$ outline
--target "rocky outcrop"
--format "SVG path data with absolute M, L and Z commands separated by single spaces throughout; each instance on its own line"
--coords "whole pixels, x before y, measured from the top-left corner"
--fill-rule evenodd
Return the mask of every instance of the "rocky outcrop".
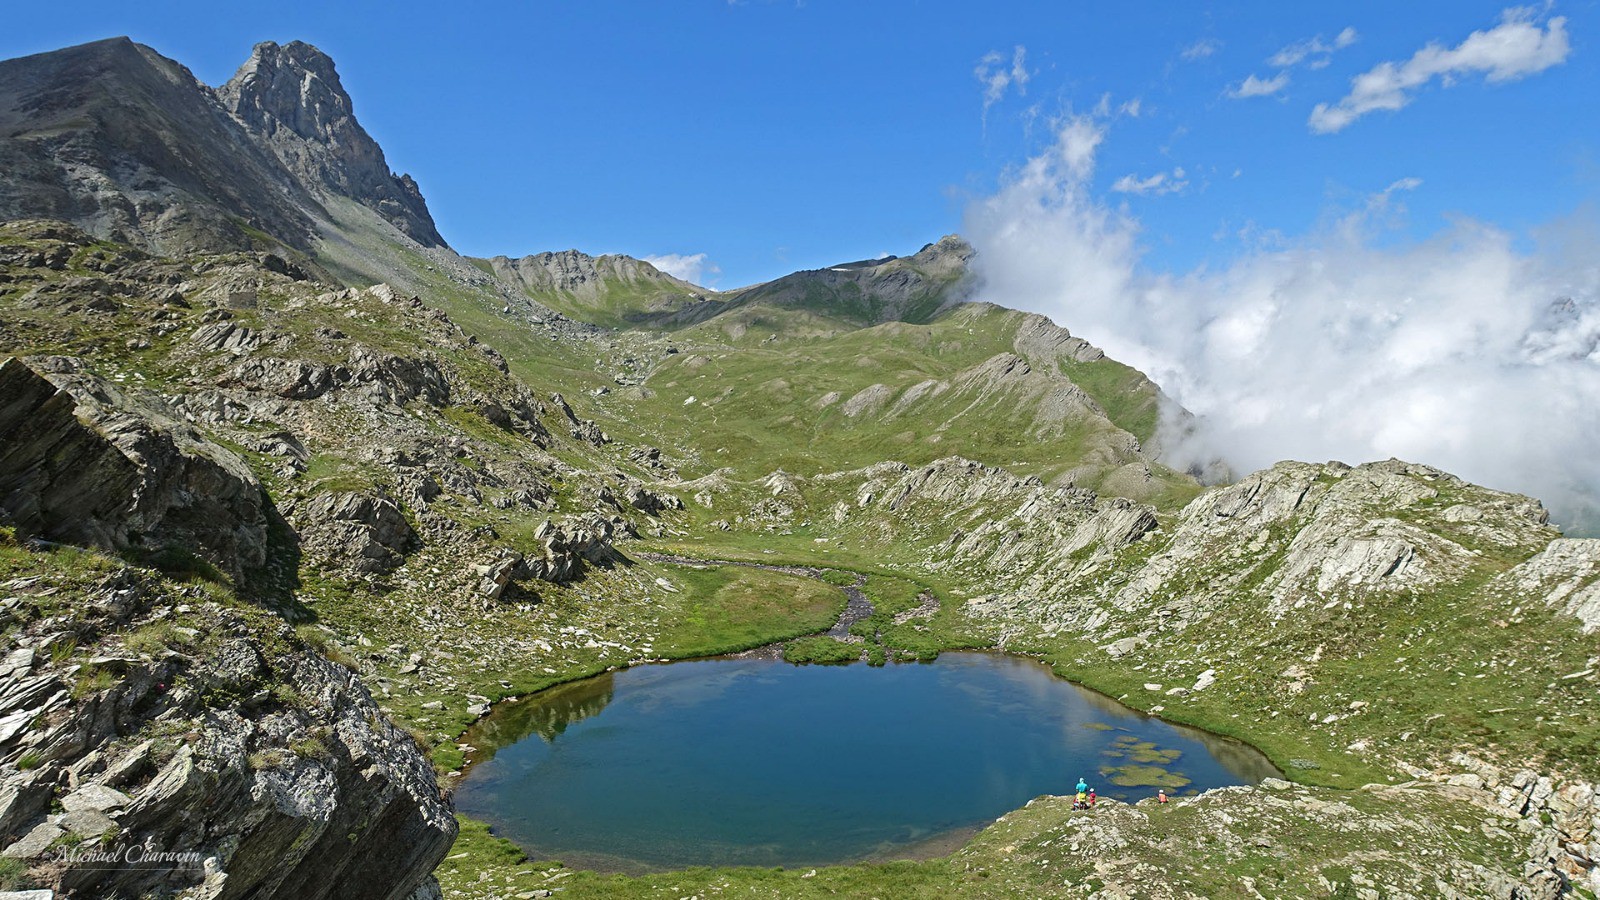
M 1581 619 L 1585 631 L 1600 631 L 1600 539 L 1557 539 L 1537 555 L 1501 576 L 1497 581 L 1497 587 L 1542 598 L 1545 604 Z
M 334 492 L 318 495 L 292 511 L 291 517 L 300 534 L 303 551 L 312 557 L 337 568 L 363 575 L 381 575 L 392 571 L 404 563 L 406 556 L 421 545 L 420 539 L 399 507 L 387 496 L 355 492 Z
M 1057 325 L 1046 316 L 1028 313 L 1024 318 L 1015 335 L 1013 342 L 1016 353 L 1029 358 L 1051 360 L 1066 358 L 1081 362 L 1092 362 L 1105 358 L 1104 352 L 1081 338 L 1072 335 L 1068 330 Z
M 477 579 L 476 593 L 491 600 L 500 600 L 523 595 L 516 588 L 519 581 L 533 579 L 558 584 L 571 582 L 581 578 L 587 565 L 609 565 L 623 558 L 612 545 L 613 539 L 622 534 L 633 535 L 631 527 L 624 519 L 595 516 L 568 518 L 558 523 L 547 519 L 533 534 L 538 549 L 529 554 L 503 547 L 493 561 L 475 566 L 472 572 Z
M 1356 467 L 1285 462 L 1256 473 L 1231 486 L 1202 495 L 1185 508 L 1167 546 L 1110 599 L 1119 608 L 1132 609 L 1147 605 L 1173 582 L 1200 570 L 1216 576 L 1205 596 L 1219 598 L 1246 579 L 1254 582 L 1274 615 L 1353 592 L 1423 589 L 1461 576 L 1475 561 L 1469 545 L 1481 541 L 1506 549 L 1531 552 L 1552 538 L 1543 506 L 1527 498 L 1475 488 L 1444 472 L 1392 459 Z M 1426 527 L 1441 499 L 1468 492 L 1478 500 L 1486 514 L 1452 529 Z
M 1417 773 L 1417 778 L 1471 790 L 1474 803 L 1521 818 L 1534 837 L 1530 844 L 1530 863 L 1526 873 L 1533 883 L 1554 897 L 1568 896 L 1571 887 L 1580 887 L 1600 895 L 1600 862 L 1593 849 L 1600 846 L 1600 791 L 1595 784 L 1579 780 L 1562 780 L 1527 768 L 1508 771 L 1463 752 L 1455 754 L 1444 771 Z
M 1021 478 L 1002 469 L 951 456 L 917 468 L 891 462 L 814 479 L 828 493 L 846 491 L 853 502 L 838 503 L 831 517 L 848 530 L 859 529 L 863 540 L 888 540 L 920 549 L 924 563 L 931 569 L 961 571 L 966 578 L 979 571 L 983 581 L 1011 597 L 1035 597 L 1040 586 L 1061 580 L 1061 574 L 1094 566 L 1142 540 L 1159 526 L 1153 508 L 1119 498 L 1102 498 L 1087 489 L 1052 487 L 1036 477 Z
M 198 898 L 288 897 L 399 900 L 425 882 L 454 839 L 456 827 L 426 761 L 411 738 L 388 722 L 352 672 L 298 645 L 283 623 L 258 625 L 215 604 L 173 606 L 160 585 L 127 572 L 87 589 L 81 603 L 67 606 L 20 586 L 25 627 L 8 638 L 0 673 L 0 723 L 24 718 L 27 728 L 0 727 L 0 834 L 7 856 L 25 861 L 32 878 L 71 896 L 133 896 L 192 888 Z M 106 866 L 96 859 L 127 860 L 130 846 L 153 864 Z M 50 842 L 69 833 L 75 858 Z M 60 652 L 65 628 L 78 651 Z
M 516 284 L 532 295 L 565 294 L 577 299 L 591 302 L 600 300 L 608 290 L 621 286 L 637 290 L 652 290 L 683 295 L 699 294 L 701 288 L 666 274 L 645 261 L 622 255 L 611 254 L 594 257 L 576 250 L 544 252 L 513 259 L 503 256 L 492 257 L 488 261 L 497 276 L 508 282 Z
M 684 508 L 681 499 L 673 495 L 660 493 L 635 482 L 630 482 L 624 485 L 624 501 L 631 507 L 652 516 L 668 510 L 680 510 Z
M 314 400 L 334 390 L 340 390 L 376 404 L 403 405 L 417 399 L 435 406 L 449 405 L 451 397 L 450 385 L 437 364 L 431 360 L 378 352 L 362 346 L 351 347 L 346 364 L 325 364 L 307 360 L 264 356 L 250 356 L 233 365 L 219 380 L 221 386 L 272 394 L 287 400 Z
M 627 532 L 630 527 L 624 520 L 591 516 L 563 520 L 558 523 L 548 519 L 535 531 L 534 538 L 542 550 L 541 558 L 527 560 L 524 564 L 527 576 L 555 583 L 561 583 L 573 580 L 581 574 L 585 564 L 604 565 L 621 558 L 611 543 L 618 534 Z
M 382 150 L 354 117 L 351 98 L 343 88 L 331 58 L 313 46 L 297 41 L 282 46 L 271 41 L 255 45 L 249 60 L 216 93 L 223 106 L 311 192 L 349 197 L 376 211 L 404 233 L 426 247 L 444 246 L 416 183 L 410 176 L 390 172 Z
M 562 414 L 569 424 L 569 432 L 573 438 L 598 447 L 610 442 L 610 437 L 592 420 L 579 418 L 561 394 L 557 392 L 550 397 L 552 402 Z
M 134 396 L 80 371 L 74 361 L 62 359 L 44 361 L 49 379 L 15 357 L 0 365 L 0 511 L 17 527 L 46 539 L 119 551 L 131 549 L 155 553 L 169 548 L 197 553 L 236 579 L 266 561 L 267 505 L 260 485 L 241 459 L 204 438 L 152 398 Z

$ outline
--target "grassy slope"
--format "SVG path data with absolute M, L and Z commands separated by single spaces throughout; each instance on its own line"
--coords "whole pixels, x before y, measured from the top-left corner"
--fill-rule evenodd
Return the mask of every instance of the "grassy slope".
M 914 464 L 956 454 L 1007 466 L 1016 473 L 1052 479 L 1089 461 L 1101 474 L 1119 464 L 1115 450 L 1128 434 L 1147 442 L 1155 431 L 1155 397 L 1137 372 L 1107 360 L 1061 367 L 1110 415 L 1070 415 L 1054 423 L 1041 410 L 1038 387 L 988 381 L 963 389 L 959 382 L 991 357 L 1010 352 L 1022 314 L 983 306 L 960 307 L 922 325 L 897 322 L 855 329 L 806 313 L 753 305 L 675 336 L 684 352 L 663 358 L 644 383 L 649 395 L 621 390 L 599 404 L 618 418 L 664 434 L 693 435 L 701 463 L 686 475 L 726 466 L 746 478 L 781 469 L 802 474 L 841 471 L 892 458 Z M 1156 467 L 1158 483 L 1149 496 L 1165 504 L 1180 503 L 1195 493 L 1191 480 Z M 845 411 L 848 400 L 874 384 L 890 390 L 888 401 L 852 416 Z M 895 407 L 908 389 L 930 380 L 952 385 L 937 396 L 927 395 Z M 1086 486 L 1100 486 L 1095 473 L 1076 479 Z
M 1148 443 L 1155 433 L 1155 390 L 1136 371 L 1113 361 L 1033 360 L 1036 368 L 1052 365 L 1088 393 L 1110 416 L 1071 417 L 1057 426 L 1039 427 L 1036 402 L 1015 403 L 1012 396 L 976 390 L 925 398 L 892 417 L 877 411 L 850 418 L 841 412 L 845 400 L 875 383 L 899 392 L 926 379 L 951 380 L 998 354 L 1010 352 L 1024 314 L 985 305 L 955 307 L 916 325 L 897 321 L 862 328 L 877 310 L 866 298 L 858 310 L 830 292 L 802 301 L 774 307 L 754 291 L 714 318 L 665 336 L 639 331 L 619 331 L 592 342 L 554 341 L 502 313 L 498 295 L 455 279 L 424 256 L 395 246 L 364 210 L 341 210 L 341 224 L 355 246 L 328 244 L 327 267 L 359 281 L 383 277 L 413 287 L 465 329 L 500 350 L 516 375 L 539 392 L 561 390 L 581 417 L 593 418 L 611 435 L 626 443 L 660 446 L 674 456 L 686 478 L 729 466 L 745 478 L 781 469 L 805 473 L 840 471 L 891 458 L 914 463 L 959 454 L 1049 479 L 1090 461 L 1092 471 L 1078 473 L 1078 483 L 1098 488 L 1126 434 Z M 1141 497 L 1168 507 L 1180 505 L 1198 490 L 1192 479 L 1154 466 L 1156 481 Z M 619 323 L 650 291 L 619 283 L 603 304 L 617 306 Z M 831 390 L 841 393 L 841 400 L 820 411 L 814 403 Z M 618 373 L 643 382 L 644 390 L 617 386 Z M 595 321 L 595 313 L 574 309 L 575 317 Z M 612 393 L 597 399 L 591 395 L 603 387 Z
M 690 292 L 671 283 L 660 283 L 642 279 L 631 282 L 623 278 L 604 277 L 595 296 L 589 297 L 563 291 L 524 289 L 523 293 L 531 299 L 578 321 L 614 329 L 623 329 L 664 318 L 696 301 Z M 475 265 L 487 272 L 493 271 L 485 260 L 472 260 Z

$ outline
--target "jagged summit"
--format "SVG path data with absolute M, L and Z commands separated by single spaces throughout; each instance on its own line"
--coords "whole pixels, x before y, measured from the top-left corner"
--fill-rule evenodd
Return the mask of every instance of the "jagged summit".
M 702 300 L 709 291 L 663 272 L 648 262 L 621 254 L 591 255 L 574 249 L 530 254 L 515 259 L 502 255 L 476 261 L 502 282 L 538 302 L 582 321 L 608 326 L 627 327 L 658 321 Z
M 223 106 L 271 151 L 309 189 L 349 197 L 381 213 L 399 229 L 425 246 L 445 246 L 415 182 L 410 176 L 391 173 L 380 145 L 356 121 L 351 98 L 341 83 L 332 59 L 318 48 L 298 40 L 282 45 L 269 41 L 256 44 L 250 57 L 229 81 L 215 91 Z
M 315 202 L 282 171 L 282 166 L 245 134 L 186 68 L 123 36 L 0 63 L 0 219 L 47 217 L 72 221 L 94 234 L 173 252 L 252 246 L 249 230 L 264 232 L 293 247 L 308 245 Z
M 199 82 L 187 68 L 124 36 L 0 62 L 0 219 L 43 217 L 70 221 L 94 234 L 170 253 L 271 247 L 276 242 L 314 255 L 318 237 L 336 229 L 328 202 L 341 197 L 367 208 L 424 247 L 444 247 L 414 180 L 390 172 L 381 149 L 359 124 L 330 58 L 307 43 L 260 43 L 235 77 L 217 91 Z

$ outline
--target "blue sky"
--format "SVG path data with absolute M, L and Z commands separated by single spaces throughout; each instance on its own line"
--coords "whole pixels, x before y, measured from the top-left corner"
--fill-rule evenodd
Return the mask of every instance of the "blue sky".
M 1546 34 L 1557 19 L 1568 48 L 1559 61 L 1511 80 L 1489 81 L 1481 68 L 1442 72 L 1411 92 L 1403 110 L 1367 113 L 1334 134 L 1317 134 L 1308 123 L 1316 104 L 1338 104 L 1355 76 L 1385 62 L 1403 63 L 1432 42 L 1448 49 L 1503 22 L 1506 2 L 1210 3 L 1019 3 L 895 2 L 687 0 L 669 3 L 474 3 L 449 12 L 414 3 L 254 4 L 234 10 L 202 3 L 75 3 L 71 16 L 35 3 L 9 11 L 0 54 L 9 57 L 124 33 L 186 64 L 209 84 L 225 80 L 257 40 L 308 40 L 332 54 L 365 126 L 379 139 L 395 168 L 415 174 L 447 239 L 461 252 L 483 255 L 567 248 L 638 255 L 706 254 L 700 278 L 726 288 L 837 261 L 912 250 L 962 226 L 968 204 L 993 192 L 1006 173 L 1052 144 L 1060 117 L 1103 110 L 1104 131 L 1091 188 L 1138 219 L 1145 266 L 1172 271 L 1225 264 L 1245 246 L 1309 233 L 1394 183 L 1413 184 L 1387 234 L 1397 240 L 1426 236 L 1464 215 L 1524 234 L 1592 202 L 1600 185 L 1595 98 L 1600 11 L 1593 0 L 1540 6 L 1525 13 Z M 1298 63 L 1274 66 L 1272 57 L 1297 46 L 1311 50 Z M 1251 75 L 1273 93 L 1233 97 Z M 995 72 L 1007 76 L 986 101 Z

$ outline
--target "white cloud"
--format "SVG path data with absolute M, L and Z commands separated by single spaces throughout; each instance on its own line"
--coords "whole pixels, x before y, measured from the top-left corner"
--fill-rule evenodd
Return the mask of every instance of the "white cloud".
M 1105 136 L 1105 128 L 1093 119 L 1086 116 L 1069 116 L 1058 126 L 1055 149 L 1069 177 L 1079 180 L 1087 179 L 1093 170 L 1096 153 Z
M 1269 79 L 1262 79 L 1253 74 L 1249 75 L 1239 86 L 1229 91 L 1229 96 L 1236 98 L 1246 98 L 1273 95 L 1288 85 L 1290 78 L 1288 71 L 1281 71 Z
M 1307 123 L 1314 133 L 1336 133 L 1363 115 L 1379 110 L 1397 111 L 1409 103 L 1415 91 L 1438 77 L 1447 88 L 1466 75 L 1480 73 L 1491 83 L 1507 82 L 1536 74 L 1565 61 L 1571 49 L 1563 16 L 1541 22 L 1532 8 L 1520 7 L 1504 10 L 1500 24 L 1489 30 L 1475 31 L 1453 49 L 1430 43 L 1403 63 L 1384 62 L 1352 79 L 1350 92 L 1335 104 L 1317 103 Z
M 1116 181 L 1110 189 L 1115 192 L 1142 195 L 1163 195 L 1182 192 L 1188 187 L 1185 170 L 1180 167 L 1174 169 L 1171 173 L 1159 172 L 1142 179 L 1133 174 L 1126 175 Z
M 1140 98 L 1137 97 L 1125 102 L 1118 107 L 1118 113 L 1133 118 L 1138 118 L 1141 114 L 1142 106 L 1142 102 Z
M 1252 73 L 1241 83 L 1227 92 L 1228 96 L 1238 99 L 1268 96 L 1280 93 L 1290 82 L 1290 69 L 1303 63 L 1309 68 L 1316 69 L 1324 68 L 1331 62 L 1332 54 L 1353 44 L 1359 39 L 1355 28 L 1347 27 L 1336 35 L 1332 42 L 1325 42 L 1320 35 L 1284 47 L 1267 60 L 1268 64 L 1279 71 L 1265 79 Z
M 1331 61 L 1332 54 L 1353 44 L 1358 40 L 1359 36 L 1354 28 L 1346 27 L 1336 35 L 1331 43 L 1324 43 L 1320 34 L 1310 39 L 1294 43 L 1281 49 L 1268 60 L 1269 65 L 1279 68 L 1289 68 L 1304 62 L 1311 68 L 1318 69 L 1326 67 Z
M 990 107 L 1002 99 L 1009 88 L 1014 87 L 1019 95 L 1025 95 L 1030 75 L 1026 67 L 1026 48 L 1021 45 L 1016 45 L 1008 68 L 1004 55 L 996 51 L 985 55 L 974 69 L 974 75 L 983 86 L 984 90 L 983 110 L 986 115 Z
M 1551 504 L 1558 522 L 1600 524 L 1600 371 L 1600 269 L 1593 261 L 1600 236 L 1571 222 L 1549 227 L 1538 252 L 1520 250 L 1517 237 L 1481 223 L 1460 219 L 1427 241 L 1404 243 L 1382 229 L 1394 214 L 1383 202 L 1391 192 L 1415 189 L 1418 180 L 1405 177 L 1311 235 L 1262 243 L 1226 265 L 1175 276 L 1150 272 L 1142 263 L 1138 220 L 1089 193 L 1094 151 L 1105 132 L 1085 143 L 1083 123 L 1071 119 L 1059 130 L 1057 146 L 1011 173 L 997 193 L 969 206 L 964 231 L 975 246 L 984 299 L 1045 313 L 1118 359 L 1142 369 L 1201 420 L 1189 437 L 1164 436 L 1168 458 L 1179 464 L 1222 456 L 1241 474 L 1286 458 L 1358 462 L 1395 456 L 1431 464 L 1490 486 L 1530 493 Z
M 717 265 L 709 261 L 705 252 L 690 255 L 680 254 L 668 254 L 642 257 L 642 259 L 664 273 L 696 285 L 704 286 L 714 282 L 721 271 Z
M 1194 61 L 1206 58 L 1215 54 L 1221 47 L 1220 42 L 1212 38 L 1202 38 L 1182 50 L 1180 55 L 1183 60 Z

